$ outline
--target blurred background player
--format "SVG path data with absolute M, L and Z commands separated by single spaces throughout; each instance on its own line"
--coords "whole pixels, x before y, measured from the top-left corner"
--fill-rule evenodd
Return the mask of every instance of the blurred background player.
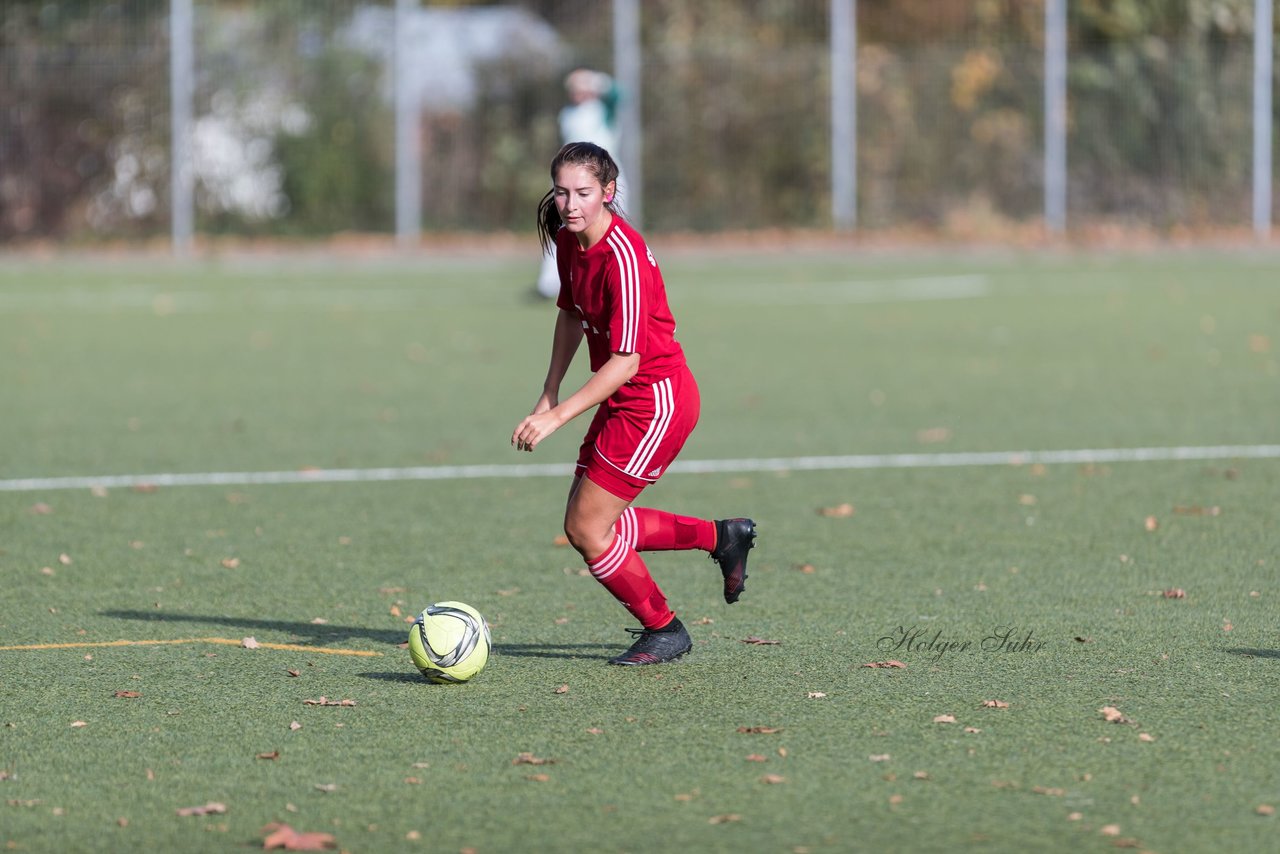
M 606 73 L 580 67 L 569 73 L 564 80 L 569 103 L 560 111 L 558 120 L 562 143 L 579 142 L 590 142 L 610 152 L 618 151 L 616 111 L 620 93 L 612 77 Z M 553 299 L 558 296 L 560 286 L 556 263 L 556 248 L 554 242 L 544 252 L 536 289 L 541 298 Z M 617 180 L 618 185 L 617 196 L 626 199 L 625 179 L 620 173 Z

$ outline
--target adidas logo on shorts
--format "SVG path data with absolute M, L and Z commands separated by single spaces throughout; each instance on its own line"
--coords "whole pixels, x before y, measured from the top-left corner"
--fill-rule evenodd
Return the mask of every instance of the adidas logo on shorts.
M 656 468 L 649 472 L 647 476 L 653 478 L 659 477 L 662 471 L 662 466 Z

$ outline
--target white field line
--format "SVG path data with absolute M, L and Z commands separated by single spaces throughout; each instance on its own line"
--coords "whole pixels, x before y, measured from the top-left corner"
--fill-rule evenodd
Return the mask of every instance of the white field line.
M 788 457 L 677 461 L 667 470 L 674 474 L 948 468 L 953 467 L 1222 460 L 1227 459 L 1280 459 L 1280 444 L 1099 449 L 936 453 Z M 355 469 L 309 469 L 290 471 L 199 473 L 165 473 L 141 475 L 78 476 L 0 480 L 0 492 L 35 492 L 72 489 L 201 486 L 236 486 L 290 484 L 455 480 L 570 476 L 573 467 L 566 463 L 478 465 Z

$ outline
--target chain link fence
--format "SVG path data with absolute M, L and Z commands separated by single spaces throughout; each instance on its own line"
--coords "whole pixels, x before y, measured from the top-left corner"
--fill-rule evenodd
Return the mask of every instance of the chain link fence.
M 395 230 L 393 81 L 394 3 L 343 0 L 197 0 L 195 7 L 193 156 L 197 232 L 204 235 L 313 236 Z M 653 231 L 831 227 L 830 17 L 828 0 L 643 0 L 640 12 L 644 225 Z M 1044 7 L 1042 0 L 864 0 L 858 5 L 857 100 L 858 226 L 991 231 L 1039 221 L 1043 211 Z M 1159 229 L 1241 227 L 1248 225 L 1252 153 L 1253 0 L 1120 1 L 1069 5 L 1068 224 L 1120 221 Z M 170 223 L 169 3 L 165 0 L 6 2 L 0 3 L 0 242 L 164 238 Z M 534 207 L 549 182 L 545 167 L 560 143 L 555 116 L 565 100 L 563 77 L 574 66 L 613 69 L 612 4 L 549 0 L 490 5 L 423 1 L 414 14 L 409 79 L 418 105 L 423 229 L 427 231 L 532 231 Z

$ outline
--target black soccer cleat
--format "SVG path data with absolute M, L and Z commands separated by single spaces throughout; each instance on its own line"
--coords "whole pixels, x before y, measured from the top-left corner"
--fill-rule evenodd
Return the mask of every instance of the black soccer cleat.
M 716 520 L 717 546 L 709 555 L 719 565 L 724 579 L 724 600 L 730 604 L 735 603 L 745 588 L 747 562 L 749 550 L 753 548 L 756 535 L 756 527 L 753 520 L 746 518 L 736 518 L 724 520 Z
M 608 663 L 613 665 L 634 666 L 656 664 L 672 661 L 681 657 L 691 650 L 692 644 L 689 634 L 677 617 L 665 627 L 657 630 L 641 629 L 626 629 L 637 637 L 635 641 L 627 651 L 613 658 L 609 659 Z

